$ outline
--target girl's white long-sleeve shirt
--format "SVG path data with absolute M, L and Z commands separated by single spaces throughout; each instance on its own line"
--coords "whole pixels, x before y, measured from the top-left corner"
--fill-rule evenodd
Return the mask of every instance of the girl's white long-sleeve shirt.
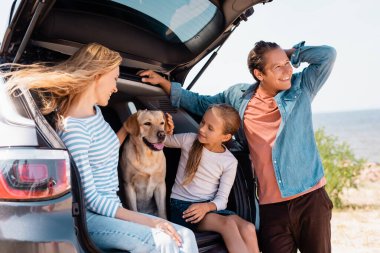
M 177 172 L 171 195 L 170 197 L 181 200 L 194 202 L 211 201 L 215 204 L 218 210 L 222 210 L 227 207 L 228 197 L 235 179 L 238 161 L 226 147 L 224 153 L 218 153 L 212 152 L 203 147 L 201 160 L 197 171 L 192 181 L 188 185 L 183 185 L 185 174 L 185 169 L 189 156 L 189 152 L 194 141 L 197 137 L 197 134 L 193 133 L 188 133 L 184 134 L 178 134 L 167 136 L 164 146 L 176 148 L 181 148 L 181 155 Z

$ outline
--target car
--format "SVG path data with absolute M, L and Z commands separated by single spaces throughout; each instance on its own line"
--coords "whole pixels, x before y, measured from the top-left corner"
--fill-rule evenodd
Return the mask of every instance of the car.
M 170 0 L 143 1 L 121 0 L 108 1 L 104 0 L 14 0 L 9 12 L 9 17 L 0 17 L 8 21 L 5 33 L 1 34 L 0 63 L 12 62 L 26 64 L 40 62 L 54 63 L 66 59 L 85 43 L 97 42 L 120 53 L 123 58 L 117 86 L 119 92 L 111 97 L 108 106 L 101 108 L 104 117 L 114 130 L 119 129 L 126 118 L 138 109 L 155 109 L 170 113 L 175 123 L 175 133 L 196 132 L 200 118 L 184 110 L 172 107 L 169 98 L 160 88 L 143 83 L 136 73 L 144 69 L 153 69 L 169 80 L 184 83 L 189 71 L 205 57 L 214 58 L 218 50 L 242 21 L 246 21 L 252 14 L 254 5 L 272 1 L 264 0 L 228 0 L 224 1 L 192 0 L 188 1 Z M 54 130 L 50 115 L 43 116 L 39 110 L 39 99 L 33 93 L 25 92 L 15 96 L 9 96 L 4 85 L 5 80 L 0 80 L 0 247 L 2 252 L 100 252 L 88 237 L 85 219 L 85 210 L 79 174 L 69 152 Z M 255 179 L 252 175 L 248 153 L 235 139 L 227 146 L 239 161 L 237 175 L 229 198 L 228 207 L 245 219 L 257 224 L 258 220 Z M 200 252 L 226 252 L 222 239 L 217 233 L 195 233 Z M 164 148 L 167 164 L 167 176 L 166 180 L 168 197 L 173 184 L 180 155 L 179 149 Z M 195 84 L 197 76 L 187 89 Z M 121 201 L 125 200 L 121 193 Z

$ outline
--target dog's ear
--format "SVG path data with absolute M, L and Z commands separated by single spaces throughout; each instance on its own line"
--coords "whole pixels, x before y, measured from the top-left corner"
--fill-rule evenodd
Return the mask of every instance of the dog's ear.
M 140 129 L 137 118 L 137 112 L 128 117 L 128 118 L 123 124 L 123 126 L 127 131 L 130 134 L 136 136 L 138 136 L 140 131 L 138 130 Z

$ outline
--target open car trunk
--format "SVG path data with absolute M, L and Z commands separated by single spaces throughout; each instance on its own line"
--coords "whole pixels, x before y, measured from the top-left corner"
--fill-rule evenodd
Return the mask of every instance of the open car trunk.
M 202 5 L 203 11 L 184 20 L 179 19 L 176 23 L 165 22 L 158 17 L 149 16 L 150 12 L 143 12 L 139 6 L 134 6 L 133 2 L 145 3 L 145 1 L 64 0 L 49 0 L 43 1 L 25 0 L 20 2 L 12 18 L 0 49 L 1 62 L 33 63 L 38 62 L 57 62 L 66 59 L 85 43 L 97 42 L 119 52 L 123 56 L 118 84 L 118 93 L 112 96 L 108 106 L 101 109 L 104 117 L 111 127 L 116 131 L 121 127 L 121 123 L 131 114 L 131 102 L 138 109 L 148 109 L 161 110 L 172 114 L 175 125 L 175 133 L 196 132 L 198 127 L 198 121 L 184 110 L 172 107 L 168 98 L 160 88 L 141 83 L 135 73 L 143 69 L 152 69 L 161 73 L 171 80 L 183 82 L 187 74 L 195 64 L 222 44 L 229 36 L 235 27 L 252 13 L 252 5 L 268 1 L 259 0 L 245 1 L 209 1 L 203 0 L 189 1 L 199 5 L 187 5 L 171 7 L 181 1 L 163 1 L 161 11 L 174 18 L 178 9 L 185 8 L 185 14 L 190 13 Z M 231 142 L 229 148 L 239 162 L 236 178 L 229 199 L 228 208 L 247 220 L 255 223 L 257 219 L 255 196 L 255 187 L 247 151 L 242 149 L 238 143 Z M 98 251 L 87 235 L 85 220 L 85 210 L 79 175 L 74 163 L 71 162 L 72 170 L 73 216 L 76 222 L 75 229 L 83 247 L 90 252 Z M 26 110 L 34 111 L 28 116 L 36 122 L 40 139 L 55 148 L 64 148 L 53 128 L 48 124 L 49 118 L 42 117 L 32 99 L 21 96 L 20 99 Z M 214 233 L 196 233 L 200 252 L 221 252 L 225 249 L 221 237 Z M 180 150 L 165 148 L 167 166 L 167 198 L 169 198 L 176 172 L 180 155 Z M 196 19 L 197 24 L 188 32 L 186 23 Z M 177 24 L 182 22 L 186 29 Z

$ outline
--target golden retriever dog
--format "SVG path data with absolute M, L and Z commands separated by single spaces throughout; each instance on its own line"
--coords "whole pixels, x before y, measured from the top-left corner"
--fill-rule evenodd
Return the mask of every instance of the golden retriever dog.
M 167 124 L 165 114 L 161 111 L 139 110 L 128 118 L 123 124 L 129 134 L 129 137 L 123 147 L 120 159 L 124 190 L 128 207 L 131 210 L 156 215 L 162 218 L 166 219 L 166 186 L 165 182 L 166 170 L 166 161 L 163 151 L 164 145 L 163 143 L 166 137 L 166 130 Z

